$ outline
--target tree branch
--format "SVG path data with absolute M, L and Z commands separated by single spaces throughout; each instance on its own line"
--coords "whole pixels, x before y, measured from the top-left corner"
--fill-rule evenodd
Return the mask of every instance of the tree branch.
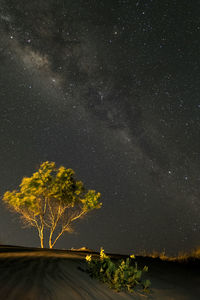
M 61 231 L 56 238 L 52 244 L 52 248 L 54 246 L 57 241 L 63 233 L 65 230 L 62 229 Z

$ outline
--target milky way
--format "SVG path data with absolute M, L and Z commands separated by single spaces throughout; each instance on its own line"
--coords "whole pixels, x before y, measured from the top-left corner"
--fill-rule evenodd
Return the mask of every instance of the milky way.
M 0 81 L 1 143 L 0 147 L 1 175 L 1 195 L 8 189 L 16 188 L 23 176 L 30 176 L 40 163 L 45 160 L 52 160 L 58 164 L 73 168 L 77 174 L 88 186 L 101 192 L 104 207 L 76 225 L 77 234 L 63 237 L 58 247 L 77 247 L 85 245 L 94 249 L 104 246 L 105 250 L 126 253 L 143 249 L 148 251 L 165 249 L 170 253 L 187 250 L 198 245 L 200 226 L 199 219 L 200 207 L 199 203 L 200 185 L 199 164 L 200 150 L 199 135 L 200 131 L 199 36 L 200 30 L 199 17 L 200 7 L 185 1 L 136 1 L 28 1 L 0 0 Z M 32 245 L 37 245 L 37 239 L 32 231 L 21 229 L 17 218 L 11 221 L 11 215 L 2 206 L 0 239 L 5 243 Z

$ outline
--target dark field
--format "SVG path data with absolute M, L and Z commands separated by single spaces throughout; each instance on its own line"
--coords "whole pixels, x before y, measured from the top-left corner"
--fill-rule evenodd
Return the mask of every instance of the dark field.
M 112 300 L 129 299 L 186 300 L 192 299 L 195 300 L 200 300 L 200 260 L 190 259 L 186 262 L 170 262 L 148 257 L 136 257 L 139 267 L 148 266 L 149 270 L 147 277 L 151 280 L 152 284 L 151 293 L 147 295 L 141 292 L 130 294 L 123 292 L 118 293 L 110 289 L 105 285 L 94 279 L 91 279 L 87 273 L 83 271 L 86 267 L 85 258 L 87 251 L 64 250 L 54 250 L 8 246 L 0 246 L 0 299 L 13 300 L 31 300 L 35 299 L 39 300 L 43 300 L 47 299 L 51 300 L 78 299 L 99 300 L 114 299 Z M 113 259 L 125 258 L 127 256 L 116 255 L 111 255 Z M 95 256 L 99 254 L 91 252 Z

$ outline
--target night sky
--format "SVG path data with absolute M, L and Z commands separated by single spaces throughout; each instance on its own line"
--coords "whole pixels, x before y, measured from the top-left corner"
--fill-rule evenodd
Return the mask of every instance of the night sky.
M 44 1 L 10 0 L 0 0 L 0 194 L 17 188 L 23 176 L 31 176 L 37 169 L 41 162 L 48 160 L 75 170 L 78 178 L 82 180 L 89 189 L 94 189 L 102 194 L 103 207 L 75 224 L 76 234 L 65 234 L 56 245 L 57 249 L 85 246 L 98 251 L 101 245 L 108 252 L 126 253 L 155 250 L 160 251 L 165 249 L 167 254 L 176 254 L 180 251 L 187 251 L 199 245 L 200 227 L 200 83 L 200 2 L 184 0 L 137 0 L 48 0 Z M 0 243 L 30 246 L 39 246 L 39 239 L 34 229 L 23 229 L 17 215 L 10 213 L 1 203 L 0 216 Z

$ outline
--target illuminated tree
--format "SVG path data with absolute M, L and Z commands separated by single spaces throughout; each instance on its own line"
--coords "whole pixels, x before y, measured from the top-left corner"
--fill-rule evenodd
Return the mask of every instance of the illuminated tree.
M 52 248 L 64 232 L 71 232 L 73 231 L 71 226 L 72 222 L 85 216 L 88 212 L 101 207 L 102 203 L 99 202 L 100 194 L 93 190 L 86 190 L 82 182 L 77 180 L 76 181 L 75 172 L 71 169 L 67 169 L 63 166 L 56 168 L 55 163 L 46 161 L 40 165 L 39 170 L 32 175 L 32 177 L 24 177 L 21 182 L 19 191 L 15 190 L 11 192 L 7 190 L 2 199 L 9 209 L 20 214 L 23 221 L 26 225 L 36 227 L 38 232 L 42 249 L 44 246 L 44 233 L 48 235 L 49 247 Z

